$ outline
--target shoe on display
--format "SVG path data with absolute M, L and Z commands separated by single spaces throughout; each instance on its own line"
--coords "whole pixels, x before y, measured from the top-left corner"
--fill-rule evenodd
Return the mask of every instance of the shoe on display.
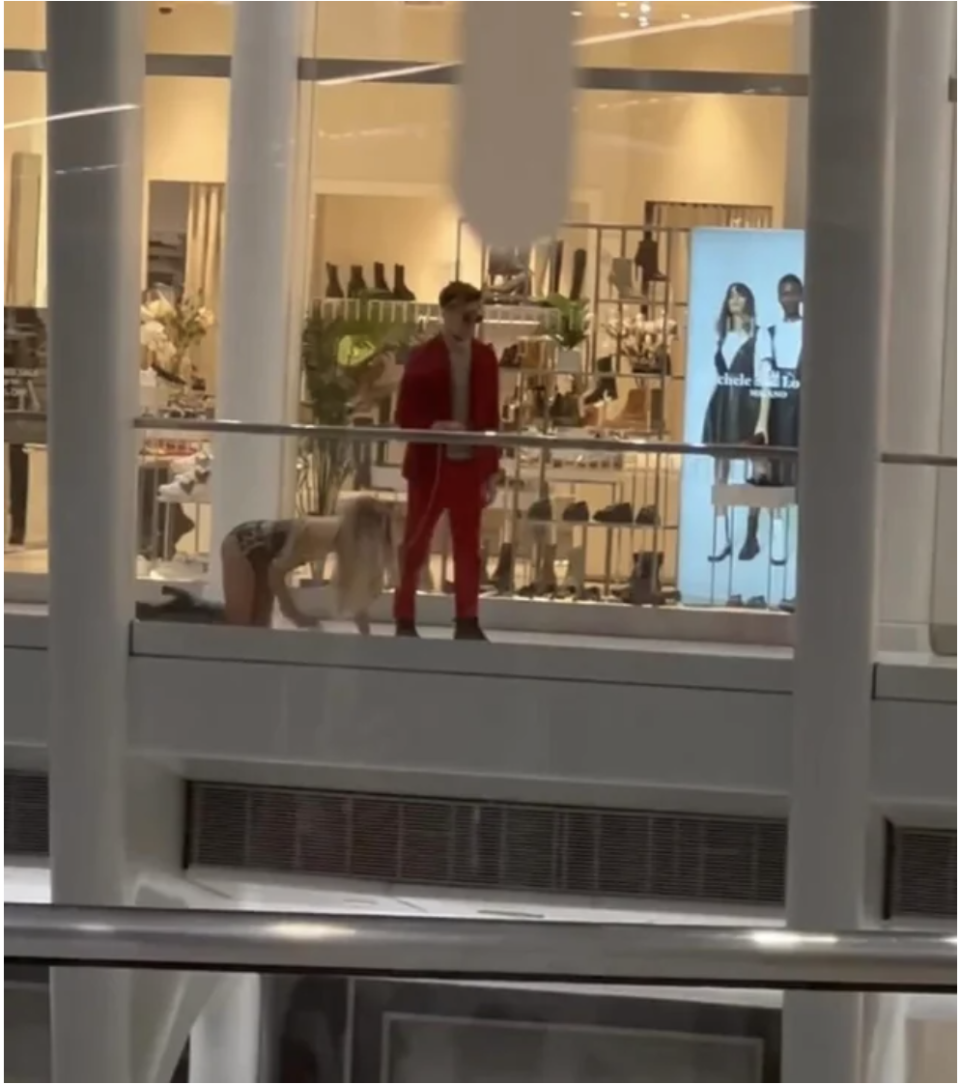
M 564 247 L 564 242 L 559 240 L 552 245 L 550 276 L 550 291 L 551 295 L 556 295 L 561 293 L 561 280 L 563 263 Z
M 652 234 L 646 234 L 643 239 L 639 242 L 634 262 L 640 273 L 644 284 L 652 282 L 666 282 L 668 277 L 659 270 L 659 244 Z
M 345 295 L 343 288 L 340 282 L 339 270 L 336 265 L 328 263 L 326 266 L 327 278 L 327 284 L 325 294 L 326 299 L 343 299 Z
M 657 527 L 661 524 L 658 509 L 653 505 L 649 505 L 641 508 L 636 517 L 636 523 L 639 526 L 652 527 Z
M 455 623 L 454 636 L 454 640 L 463 641 L 487 642 L 488 638 L 483 631 L 477 618 L 470 619 L 457 619 Z
M 548 522 L 553 520 L 553 509 L 552 502 L 548 499 L 543 499 L 535 502 L 531 505 L 527 513 L 526 519 L 541 522 Z
M 197 470 L 209 470 L 212 462 L 212 454 L 208 451 L 201 451 L 189 456 L 173 460 L 170 466 L 171 473 L 176 477 L 187 474 Z
M 521 365 L 519 345 L 515 343 L 510 345 L 504 350 L 500 360 L 500 367 L 504 369 L 519 369 Z
M 761 553 L 761 547 L 758 539 L 755 534 L 749 534 L 740 551 L 738 559 L 742 562 L 749 562 L 754 560 Z
M 770 608 L 766 597 L 761 595 L 752 597 L 746 602 L 746 608 L 754 610 L 762 610 L 766 611 Z
M 614 401 L 620 398 L 616 379 L 613 375 L 613 358 L 611 354 L 597 360 L 596 366 L 597 374 L 597 382 L 593 390 L 588 393 L 583 400 L 584 406 L 591 407 L 607 401 Z
M 569 297 L 569 301 L 578 301 L 582 300 L 586 279 L 588 254 L 586 249 L 579 248 L 574 251 L 572 276 Z
M 796 613 L 796 599 L 785 599 L 780 604 L 779 608 L 783 613 L 791 615 Z
M 374 270 L 371 294 L 374 298 L 392 299 L 393 292 L 387 281 L 386 274 L 386 268 L 383 263 L 378 262 L 373 265 Z
M 491 579 L 492 586 L 498 594 L 510 594 L 514 584 L 514 550 L 512 544 L 504 543 L 501 547 L 497 564 Z
M 347 291 L 347 296 L 352 299 L 360 298 L 364 296 L 369 292 L 365 281 L 362 267 L 358 265 L 351 266 L 349 281 Z
M 414 293 L 407 285 L 405 279 L 405 267 L 401 265 L 395 265 L 394 270 L 394 285 L 392 293 L 395 300 L 406 302 L 412 302 L 416 301 L 416 297 Z
M 583 501 L 578 501 L 564 510 L 562 518 L 564 522 L 571 523 L 588 523 L 590 520 L 590 510 L 587 503 Z
M 626 590 L 623 595 L 623 601 L 633 605 L 661 605 L 667 600 L 660 587 L 661 572 L 664 561 L 664 554 L 645 551 L 636 555 L 634 568 Z
M 594 517 L 595 522 L 608 525 L 634 525 L 634 510 L 629 503 L 624 502 L 611 505 L 597 512 Z
M 172 481 L 160 486 L 158 491 L 161 500 L 172 503 L 205 503 L 209 498 L 209 492 L 208 485 L 210 477 L 210 470 L 196 469 L 188 473 L 180 476 Z
M 415 622 L 409 621 L 397 621 L 395 628 L 395 634 L 397 638 L 420 638 Z

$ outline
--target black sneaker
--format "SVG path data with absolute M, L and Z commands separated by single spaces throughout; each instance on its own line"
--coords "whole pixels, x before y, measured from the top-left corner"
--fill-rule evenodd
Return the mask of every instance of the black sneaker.
M 553 511 L 552 502 L 548 499 L 535 501 L 530 507 L 527 513 L 527 519 L 541 522 L 550 522 L 553 518 Z
M 588 504 L 583 501 L 579 501 L 566 508 L 562 517 L 565 522 L 572 523 L 585 523 L 590 521 L 590 510 Z
M 415 623 L 411 621 L 397 621 L 395 633 L 397 638 L 419 638 L 419 634 L 416 627 Z
M 487 637 L 480 626 L 478 618 L 472 619 L 458 619 L 455 624 L 454 640 L 464 641 L 487 642 Z
M 649 505 L 640 509 L 636 519 L 636 524 L 640 526 L 655 527 L 659 526 L 660 522 L 659 514 L 656 506 Z
M 594 517 L 595 522 L 610 525 L 633 525 L 634 519 L 634 514 L 632 506 L 626 503 L 612 505 L 599 511 Z

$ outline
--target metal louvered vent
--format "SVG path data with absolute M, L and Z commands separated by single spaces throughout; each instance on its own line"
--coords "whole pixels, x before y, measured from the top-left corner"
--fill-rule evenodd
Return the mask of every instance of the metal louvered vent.
M 786 820 L 640 812 L 385 796 L 194 782 L 191 786 L 187 865 L 353 878 L 408 884 L 778 906 L 784 903 Z
M 956 877 L 957 835 L 955 829 L 935 829 L 911 828 L 888 824 L 887 837 L 885 919 L 916 918 L 956 920 Z
M 5 821 L 5 856 L 44 857 L 49 855 L 48 780 L 44 773 L 12 770 L 5 770 L 4 791 Z

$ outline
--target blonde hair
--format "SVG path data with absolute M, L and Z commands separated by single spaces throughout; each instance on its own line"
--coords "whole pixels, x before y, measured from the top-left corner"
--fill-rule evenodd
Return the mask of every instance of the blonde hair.
M 365 613 L 383 592 L 388 572 L 392 572 L 396 557 L 394 538 L 393 510 L 390 505 L 375 498 L 364 496 L 349 502 L 341 517 L 334 544 L 336 559 L 336 570 L 334 578 L 338 609 L 341 614 Z

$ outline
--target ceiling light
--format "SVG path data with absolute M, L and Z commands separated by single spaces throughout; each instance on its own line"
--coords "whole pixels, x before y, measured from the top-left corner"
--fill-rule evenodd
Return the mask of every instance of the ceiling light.
M 651 12 L 652 8 L 650 3 L 640 3 L 640 10 L 641 14 L 648 14 Z
M 626 11 L 622 11 L 618 12 L 620 19 L 630 19 L 630 13 Z
M 688 21 L 692 19 L 692 15 L 688 13 L 682 13 L 681 15 L 681 19 L 685 21 Z
M 582 10 L 578 9 L 573 9 L 572 14 L 575 17 L 581 17 L 583 14 Z

